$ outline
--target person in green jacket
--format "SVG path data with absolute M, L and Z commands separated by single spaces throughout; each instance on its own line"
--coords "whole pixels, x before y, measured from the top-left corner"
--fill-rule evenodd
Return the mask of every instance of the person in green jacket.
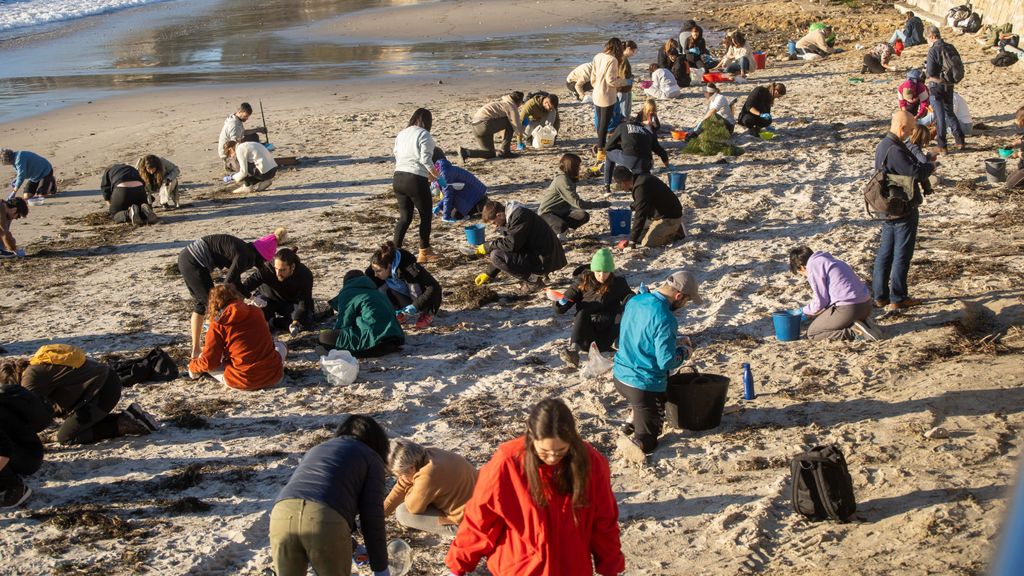
M 334 329 L 321 331 L 319 339 L 320 346 L 325 350 L 336 349 L 347 350 L 357 358 L 378 357 L 398 350 L 404 343 L 404 333 L 395 316 L 394 308 L 386 295 L 379 290 L 372 280 L 359 270 L 352 270 L 345 274 L 342 288 L 337 296 L 328 303 L 338 314 Z
M 558 111 L 559 99 L 557 95 L 542 92 L 538 92 L 530 95 L 520 107 L 519 112 L 525 126 L 524 131 L 527 136 L 532 136 L 534 130 L 546 124 L 551 124 L 556 131 L 560 130 L 560 119 Z
M 541 200 L 538 213 L 545 220 L 555 233 L 560 235 L 571 229 L 577 229 L 589 222 L 590 216 L 585 208 L 597 208 L 610 206 L 608 202 L 599 202 L 589 203 L 581 199 L 577 192 L 577 183 L 580 177 L 581 159 L 577 154 L 564 154 L 559 161 L 559 168 L 562 173 L 555 177 Z

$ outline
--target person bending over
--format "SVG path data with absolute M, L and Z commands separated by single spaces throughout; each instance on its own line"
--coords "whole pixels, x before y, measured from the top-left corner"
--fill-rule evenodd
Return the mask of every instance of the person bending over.
M 234 182 L 243 184 L 231 192 L 236 193 L 258 192 L 268 189 L 271 185 L 278 171 L 277 163 L 271 154 L 264 145 L 258 142 L 242 142 L 228 141 L 225 145 L 225 152 L 228 157 L 237 161 L 238 171 L 230 177 Z
M 472 124 L 479 148 L 473 149 L 459 148 L 459 153 L 463 163 L 469 158 L 491 159 L 496 157 L 505 158 L 512 158 L 518 155 L 511 153 L 511 147 L 513 135 L 517 135 L 520 139 L 526 139 L 519 113 L 519 107 L 523 104 L 524 96 L 522 92 L 515 91 L 497 100 L 486 104 L 476 111 L 472 118 Z M 496 152 L 494 136 L 502 132 L 501 155 Z
M 704 88 L 704 93 L 707 106 L 707 111 L 705 115 L 694 131 L 698 133 L 702 131 L 703 123 L 717 115 L 723 120 L 730 134 L 733 133 L 736 123 L 733 111 L 734 102 L 729 102 L 728 98 L 721 93 L 717 85 L 713 83 L 707 83 Z
M 634 122 L 640 123 L 647 127 L 657 137 L 661 130 L 666 127 L 662 125 L 658 115 L 657 103 L 654 98 L 648 98 L 645 102 L 641 110 L 633 119 Z
M 458 454 L 437 448 L 422 446 L 406 439 L 395 439 L 390 453 L 388 467 L 398 480 L 384 501 L 384 516 L 395 514 L 399 523 L 407 527 L 443 536 L 454 537 L 463 518 L 466 503 L 472 495 L 476 480 L 477 472 L 473 465 Z
M 551 125 L 556 131 L 560 130 L 560 119 L 558 111 L 559 100 L 558 96 L 544 92 L 539 92 L 528 97 L 518 110 L 524 126 L 524 135 L 530 138 L 536 129 L 546 124 Z
M 594 90 L 590 80 L 593 69 L 593 62 L 587 62 L 576 67 L 566 78 L 566 85 L 569 90 L 570 94 L 576 97 L 578 101 L 582 101 L 587 93 Z
M 625 121 L 616 127 L 607 144 L 608 151 L 604 168 L 604 180 L 606 192 L 610 192 L 610 186 L 613 173 L 617 165 L 625 166 L 634 174 L 650 173 L 653 169 L 653 155 L 657 154 L 666 168 L 669 164 L 669 155 L 660 144 L 657 137 L 652 131 L 642 124 L 634 121 Z
M 350 270 L 344 277 L 343 286 L 336 297 L 329 301 L 332 308 L 338 312 L 334 329 L 320 331 L 319 344 L 326 350 L 334 349 L 347 350 L 356 358 L 378 357 L 397 351 L 404 343 L 404 333 L 397 319 L 393 305 L 386 295 L 379 290 L 373 280 L 359 270 Z
M 105 171 L 101 180 L 101 192 L 113 221 L 119 223 L 128 223 L 137 226 L 157 223 L 159 219 L 149 204 L 142 177 L 135 168 L 124 164 L 114 164 Z
M 20 195 L 24 199 L 30 199 L 37 195 L 44 196 L 51 196 L 57 193 L 56 183 L 52 166 L 50 162 L 41 156 L 29 151 L 15 151 L 3 148 L 0 152 L 0 164 L 13 166 L 15 170 L 15 178 L 12 182 L 12 191 L 7 199 L 11 199 Z
M 418 329 L 430 326 L 441 305 L 442 299 L 442 288 L 435 278 L 429 273 L 423 265 L 416 262 L 411 253 L 397 248 L 389 240 L 371 256 L 370 266 L 364 274 L 371 279 L 381 292 L 385 293 L 396 311 L 400 323 L 414 323 Z
M 645 89 L 644 92 L 648 97 L 656 99 L 671 99 L 683 97 L 682 91 L 670 69 L 660 67 L 657 63 L 651 63 L 648 68 L 651 78 L 651 86 Z
M 884 73 L 888 71 L 896 71 L 896 67 L 890 64 L 893 57 L 899 56 L 901 50 L 888 43 L 883 42 L 875 45 L 863 58 L 863 66 L 860 73 Z
M 233 173 L 239 171 L 239 166 L 236 159 L 228 156 L 226 152 L 226 144 L 230 141 L 239 142 L 259 142 L 259 133 L 266 134 L 266 127 L 260 127 L 245 130 L 244 124 L 251 116 L 253 112 L 251 105 L 246 102 L 242 102 L 237 111 L 225 119 L 218 141 L 218 153 L 224 164 L 226 170 Z
M 0 511 L 7 511 L 16 508 L 25 502 L 32 494 L 32 490 L 23 479 L 39 470 L 43 461 L 44 449 L 37 433 L 48 427 L 52 420 L 52 412 L 49 406 L 34 394 L 18 385 L 0 385 Z M 9 378 L 6 373 L 0 373 L 0 380 L 5 380 Z
M 622 242 L 622 248 L 627 245 L 649 247 L 663 246 L 685 237 L 682 218 L 682 208 L 678 198 L 662 180 L 649 173 L 634 175 L 626 166 L 616 166 L 613 176 L 619 191 L 632 191 L 633 201 L 631 205 L 632 219 L 629 240 Z
M 809 54 L 813 54 L 823 58 L 827 57 L 833 53 L 833 49 L 828 40 L 831 30 L 830 28 L 819 25 L 818 26 L 812 25 L 809 29 L 808 33 L 796 42 L 797 55 L 801 56 Z
M 306 265 L 301 262 L 294 248 L 281 248 L 276 253 L 272 262 L 272 267 L 267 263 L 258 264 L 254 273 L 247 277 L 241 286 L 241 293 L 247 297 L 251 296 L 255 305 L 263 310 L 264 317 L 273 330 L 287 330 L 294 337 L 302 330 L 315 327 L 313 292 L 314 276 Z
M 930 96 L 926 85 L 923 80 L 922 70 L 914 68 L 907 72 L 907 78 L 897 89 L 898 104 L 900 109 L 915 115 L 916 119 L 920 120 L 928 114 L 929 100 Z
M 441 216 L 443 221 L 452 222 L 479 215 L 483 205 L 487 199 L 487 186 L 474 175 L 467 170 L 453 165 L 445 158 L 440 158 L 433 164 L 437 175 L 437 180 L 430 185 L 442 198 L 434 208 L 433 213 Z
M 588 351 L 592 343 L 596 343 L 601 352 L 610 352 L 619 334 L 619 325 L 624 305 L 634 294 L 625 278 L 616 275 L 613 257 L 610 249 L 600 248 L 593 256 L 588 270 L 578 268 L 572 286 L 566 291 L 561 299 L 553 303 L 554 311 L 561 315 L 574 307 L 576 308 L 569 345 L 560 351 L 560 357 L 569 365 L 578 366 L 580 362 L 580 351 Z
M 743 105 L 739 118 L 739 123 L 748 129 L 749 133 L 755 137 L 759 137 L 761 131 L 772 124 L 773 119 L 771 111 L 776 100 L 786 95 L 786 88 L 784 84 L 772 82 L 769 86 L 758 86 L 751 91 Z
M 15 238 L 10 229 L 14 220 L 27 217 L 29 210 L 26 200 L 22 198 L 10 198 L 0 203 L 0 240 L 2 240 L 3 248 L 0 252 L 0 257 L 6 258 L 15 257 L 25 257 L 25 253 L 24 249 L 19 247 Z
M 179 208 L 179 185 L 180 171 L 178 167 L 168 160 L 154 155 L 146 155 L 139 159 L 136 168 L 141 176 L 147 194 L 148 204 L 153 205 L 158 202 L 163 209 Z
M 546 221 L 534 212 L 516 202 L 509 202 L 507 206 L 489 199 L 483 208 L 482 218 L 485 223 L 496 228 L 496 234 L 478 249 L 488 256 L 491 267 L 486 273 L 478 275 L 475 280 L 476 285 L 482 285 L 490 281 L 503 271 L 521 281 L 520 292 L 525 294 L 543 287 L 547 275 L 564 267 L 567 263 L 561 242 Z
M 873 341 L 882 339 L 881 333 L 871 320 L 873 307 L 869 290 L 849 265 L 826 252 L 814 252 L 805 245 L 789 250 L 789 268 L 793 274 L 806 277 L 811 287 L 813 297 L 810 303 L 791 312 L 813 319 L 807 330 L 807 337 L 812 340 L 853 340 L 856 335 Z

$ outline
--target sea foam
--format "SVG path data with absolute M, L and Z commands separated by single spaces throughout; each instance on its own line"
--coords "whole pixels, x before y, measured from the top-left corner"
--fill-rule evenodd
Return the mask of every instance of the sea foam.
M 0 0 L 0 31 L 8 31 L 42 25 L 59 23 L 84 17 L 116 11 L 122 9 L 161 2 L 165 0 Z

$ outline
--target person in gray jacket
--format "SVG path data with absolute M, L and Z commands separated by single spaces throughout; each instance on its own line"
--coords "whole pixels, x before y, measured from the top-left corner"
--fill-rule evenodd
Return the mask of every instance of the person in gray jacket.
M 560 235 L 569 230 L 576 230 L 590 221 L 590 215 L 585 209 L 590 208 L 607 207 L 607 203 L 589 203 L 581 199 L 577 191 L 577 183 L 580 177 L 581 159 L 577 154 L 564 154 L 559 161 L 559 168 L 562 173 L 555 177 L 540 202 L 539 213 L 556 234 Z
M 218 141 L 218 154 L 224 162 L 225 169 L 231 172 L 238 172 L 238 163 L 236 159 L 228 156 L 225 150 L 225 146 L 230 140 L 238 143 L 250 141 L 258 142 L 260 133 L 266 133 L 266 127 L 259 127 L 251 129 L 244 129 L 244 123 L 252 116 L 253 110 L 249 103 L 243 101 L 237 111 L 225 119 Z

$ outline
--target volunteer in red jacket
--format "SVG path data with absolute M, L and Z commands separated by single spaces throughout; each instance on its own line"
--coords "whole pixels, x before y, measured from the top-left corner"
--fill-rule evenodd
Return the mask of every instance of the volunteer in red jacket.
M 531 409 L 525 436 L 502 444 L 491 459 L 480 471 L 473 495 L 466 506 L 464 518 L 446 558 L 446 564 L 454 576 L 473 573 L 481 557 L 487 556 L 487 568 L 494 576 L 592 576 L 595 572 L 603 576 L 614 576 L 625 570 L 625 560 L 620 547 L 617 505 L 611 488 L 609 467 L 605 458 L 580 438 L 573 415 L 565 404 L 557 399 L 546 399 Z

